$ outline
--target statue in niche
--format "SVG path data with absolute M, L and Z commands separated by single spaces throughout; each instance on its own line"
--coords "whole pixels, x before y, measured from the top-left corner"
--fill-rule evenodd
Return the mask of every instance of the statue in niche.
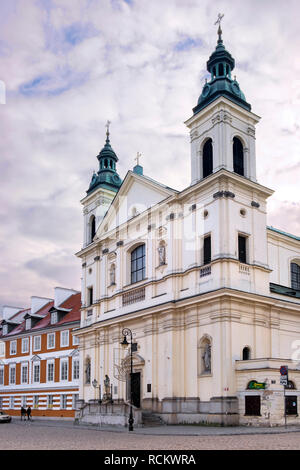
M 86 362 L 86 367 L 85 371 L 86 381 L 87 384 L 90 383 L 91 377 L 91 366 L 89 358 Z
M 162 243 L 161 243 L 158 248 L 159 262 L 159 266 L 167 264 L 166 263 L 166 248 L 164 244 Z
M 112 264 L 110 268 L 110 285 L 114 285 L 116 284 L 115 280 L 116 282 L 116 269 L 114 264 Z
M 208 343 L 206 343 L 204 348 L 204 352 L 202 357 L 203 359 L 204 368 L 204 372 L 211 372 L 211 345 Z

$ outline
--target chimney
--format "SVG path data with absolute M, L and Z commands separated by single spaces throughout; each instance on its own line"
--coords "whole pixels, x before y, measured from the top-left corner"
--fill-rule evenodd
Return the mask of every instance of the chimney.
M 80 293 L 79 292 L 72 289 L 57 287 L 55 289 L 54 302 L 54 307 L 57 308 L 66 300 L 72 295 Z

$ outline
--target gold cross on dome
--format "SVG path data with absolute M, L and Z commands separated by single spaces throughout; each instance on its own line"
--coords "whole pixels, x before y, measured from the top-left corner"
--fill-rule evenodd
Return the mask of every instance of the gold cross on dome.
M 139 152 L 137 152 L 137 156 L 135 158 L 136 162 L 137 160 L 137 165 L 139 165 L 139 159 L 141 158 L 142 154 Z

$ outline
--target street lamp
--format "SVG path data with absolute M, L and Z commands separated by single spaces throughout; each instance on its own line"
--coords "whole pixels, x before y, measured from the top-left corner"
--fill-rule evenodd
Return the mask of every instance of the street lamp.
M 97 380 L 95 378 L 92 383 L 92 386 L 95 388 L 97 388 L 98 384 Z M 101 386 L 99 382 L 99 404 L 101 404 Z
M 128 347 L 130 343 L 130 412 L 128 421 L 129 427 L 129 431 L 133 431 L 133 424 L 134 422 L 132 405 L 133 403 L 133 394 L 132 383 L 133 371 L 132 350 L 132 332 L 129 328 L 125 328 L 122 330 L 123 340 L 121 344 L 121 345 L 124 349 Z M 127 336 L 131 337 L 130 338 L 130 342 L 129 344 L 127 340 Z

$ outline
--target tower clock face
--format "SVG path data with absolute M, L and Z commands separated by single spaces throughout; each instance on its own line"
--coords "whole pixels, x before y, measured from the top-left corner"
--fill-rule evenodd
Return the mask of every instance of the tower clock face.
M 231 87 L 232 87 L 233 92 L 238 95 L 240 94 L 240 89 L 238 84 L 236 83 L 232 83 Z
M 203 89 L 202 94 L 203 97 L 207 97 L 210 91 L 210 86 L 207 84 L 206 84 Z
M 114 183 L 119 183 L 120 179 L 118 175 L 114 175 L 113 174 L 112 179 Z

